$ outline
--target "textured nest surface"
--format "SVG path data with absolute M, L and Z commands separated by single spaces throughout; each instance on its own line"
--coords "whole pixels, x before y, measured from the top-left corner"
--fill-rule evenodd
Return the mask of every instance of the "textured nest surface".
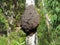
M 37 30 L 35 30 L 39 24 L 40 17 L 34 7 L 34 6 L 31 5 L 26 8 L 24 13 L 23 14 L 22 16 L 21 14 L 21 25 L 22 29 L 26 32 L 30 32 L 31 31 L 32 32 Z

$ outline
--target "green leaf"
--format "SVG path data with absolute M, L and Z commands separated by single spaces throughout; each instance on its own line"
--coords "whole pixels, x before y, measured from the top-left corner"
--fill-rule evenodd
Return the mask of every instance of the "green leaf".
M 2 9 L 0 9 L 0 13 L 2 13 Z

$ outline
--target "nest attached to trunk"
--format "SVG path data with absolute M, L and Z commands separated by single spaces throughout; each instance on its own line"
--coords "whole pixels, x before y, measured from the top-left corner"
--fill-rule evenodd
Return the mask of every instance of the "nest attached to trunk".
M 22 16 L 21 14 L 21 26 L 23 30 L 24 31 L 30 33 L 28 32 L 32 33 L 30 32 L 35 32 L 37 27 L 38 27 L 40 19 L 40 17 L 36 10 L 35 9 L 33 5 L 29 5 L 31 6 L 26 7 L 25 12 L 24 12 Z

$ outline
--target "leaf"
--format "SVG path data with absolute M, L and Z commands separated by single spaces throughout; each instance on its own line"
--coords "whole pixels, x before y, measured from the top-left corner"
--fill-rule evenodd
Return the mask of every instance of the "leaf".
M 2 9 L 0 9 L 0 13 L 2 13 Z

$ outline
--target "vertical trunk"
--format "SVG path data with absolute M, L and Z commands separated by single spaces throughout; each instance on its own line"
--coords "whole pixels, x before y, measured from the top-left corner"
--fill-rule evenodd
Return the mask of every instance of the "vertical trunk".
M 46 24 L 49 31 L 50 28 L 50 20 L 47 12 L 45 12 L 45 9 L 44 0 L 42 0 L 43 8 L 45 14 L 44 14 L 46 18 Z
M 8 36 L 7 40 L 8 38 L 8 43 L 6 44 L 10 45 L 10 41 L 9 36 L 11 30 L 10 26 L 7 31 L 7 38 Z
M 48 30 L 50 30 L 50 22 L 49 24 L 50 20 L 47 13 L 46 15 L 45 15 L 46 19 L 46 23 Z M 49 32 L 50 31 L 48 31 L 48 32 Z
M 26 38 L 26 45 L 38 45 L 38 43 L 37 32 L 32 35 L 30 36 L 29 34 Z M 26 6 L 27 8 L 30 4 L 31 5 L 35 6 L 35 0 L 26 0 Z
M 48 31 L 47 29 L 47 36 L 49 37 L 47 37 L 49 44 L 50 42 L 50 29 L 51 31 L 50 22 L 49 24 L 50 20 L 48 16 L 48 14 L 45 15 L 46 19 L 46 23 Z
M 26 45 L 38 45 L 38 41 L 37 32 L 32 35 L 33 36 L 28 35 L 26 38 Z
M 35 6 L 35 0 L 26 0 L 26 6 L 27 8 L 30 4 L 31 5 Z
M 42 0 L 43 8 L 44 12 L 45 10 L 44 14 L 46 19 L 47 31 L 47 36 L 49 37 L 47 37 L 49 44 L 50 42 L 50 35 L 51 25 L 50 24 L 51 22 L 49 17 L 48 14 L 45 9 L 44 0 Z
M 11 26 L 10 25 L 12 25 L 13 20 L 11 19 L 14 18 L 12 16 L 10 17 L 9 16 L 7 16 L 8 22 L 9 23 L 9 26 L 7 30 L 7 36 L 8 38 L 7 38 L 8 39 L 8 42 L 7 42 L 8 45 L 10 45 L 10 39 L 9 39 L 9 36 L 11 31 Z M 11 17 L 12 17 L 12 18 Z
M 13 17 L 11 14 L 10 18 L 8 15 L 7 17 L 9 25 L 9 29 L 8 27 L 7 32 L 8 41 L 8 45 L 10 45 L 10 41 L 9 36 L 12 29 Z

